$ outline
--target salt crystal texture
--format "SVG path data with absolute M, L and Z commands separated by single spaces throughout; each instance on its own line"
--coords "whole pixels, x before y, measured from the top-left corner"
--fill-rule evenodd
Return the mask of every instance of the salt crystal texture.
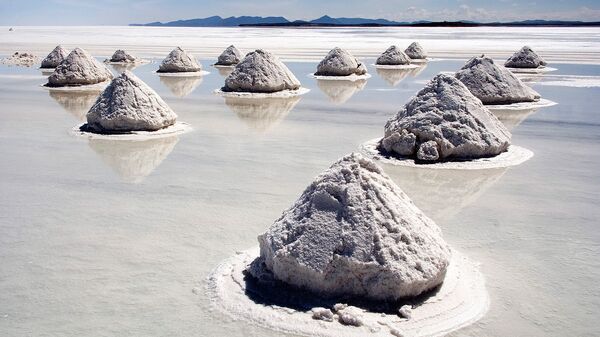
M 177 47 L 171 51 L 167 57 L 163 60 L 157 72 L 160 73 L 169 73 L 192 72 L 200 72 L 202 69 L 201 65 L 199 65 L 193 55 L 184 51 L 181 47 Z
M 265 233 L 259 236 L 260 259 L 276 279 L 291 285 L 307 289 L 324 297 L 349 296 L 378 300 L 396 300 L 403 297 L 415 296 L 434 288 L 443 282 L 451 254 L 448 246 L 443 239 L 439 227 L 419 210 L 391 179 L 372 161 L 359 154 L 353 153 L 342 158 L 318 176 L 291 208 L 286 211 Z
M 405 49 L 405 53 L 412 59 L 425 59 L 427 58 L 427 54 L 421 45 L 417 42 L 413 42 Z
M 410 64 L 410 57 L 404 52 L 396 46 L 392 45 L 383 53 L 377 58 L 376 63 L 378 65 L 405 65 Z
M 247 54 L 245 58 L 236 66 L 234 70 L 225 80 L 225 85 L 221 90 L 226 92 L 272 93 L 287 90 L 295 90 L 300 89 L 301 84 L 292 72 L 274 55 L 261 49 L 255 51 Z
M 136 57 L 123 50 L 119 50 L 121 49 L 115 51 L 109 60 L 107 60 L 108 62 L 129 63 L 134 63 L 139 62 L 139 59 Z
M 216 61 L 215 65 L 230 66 L 238 64 L 241 61 L 242 55 L 238 49 L 233 45 L 230 45 L 230 46 L 226 48 L 218 58 L 217 63 Z
M 86 131 L 101 133 L 106 133 L 140 131 L 155 131 L 173 125 L 176 121 L 177 116 L 159 96 L 159 95 L 131 72 L 125 71 L 107 87 L 87 114 L 87 123 L 85 127 Z
M 542 58 L 536 53 L 528 46 L 523 46 L 520 50 L 516 52 L 503 64 L 507 67 L 516 68 L 535 68 L 542 67 L 547 65 L 546 61 Z
M 346 50 L 336 47 L 334 47 L 317 66 L 317 72 L 313 75 L 320 76 L 340 76 L 359 75 L 363 75 L 367 73 L 366 67 Z
M 439 159 L 470 159 L 495 156 L 507 150 L 510 143 L 511 134 L 499 120 L 474 96 L 470 93 L 466 86 L 452 76 L 440 74 L 435 77 L 392 118 L 385 124 L 385 134 L 380 145 L 386 152 L 400 156 L 413 157 L 417 155 L 418 159 L 426 161 L 435 161 Z
M 42 60 L 41 64 L 41 68 L 55 68 L 68 56 L 69 52 L 60 45 L 58 45 Z
M 112 74 L 105 65 L 99 62 L 83 49 L 75 48 L 58 66 L 52 74 L 48 78 L 48 82 L 47 86 L 54 87 L 91 85 L 107 81 L 113 78 Z
M 509 104 L 523 102 L 532 102 L 540 99 L 540 95 L 535 91 L 523 83 L 509 70 L 503 67 L 497 66 L 491 58 L 484 55 L 470 59 L 455 75 L 460 81 L 464 83 L 471 92 L 485 104 Z

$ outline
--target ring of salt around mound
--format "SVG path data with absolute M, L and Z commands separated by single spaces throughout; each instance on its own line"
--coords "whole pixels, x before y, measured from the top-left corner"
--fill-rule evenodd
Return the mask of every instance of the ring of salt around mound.
M 137 65 L 153 63 L 153 61 L 144 59 L 140 59 L 142 60 L 137 60 L 133 62 L 123 62 L 125 61 L 116 62 L 108 60 L 105 60 L 104 62 L 105 64 L 118 65 Z
M 550 72 L 558 70 L 556 69 L 558 68 L 547 67 L 541 66 L 543 67 L 533 68 L 522 68 L 504 67 L 507 69 L 516 74 L 537 74 Z
M 102 82 L 88 85 L 70 86 L 51 87 L 44 84 L 39 85 L 43 88 L 50 91 L 62 92 L 66 92 L 99 91 L 103 91 L 107 85 L 109 85 L 111 81 L 109 80 Z
M 238 64 L 226 65 L 212 64 L 213 67 L 218 68 L 236 68 L 234 67 Z
M 411 63 L 427 63 L 428 61 L 432 61 L 433 59 L 434 58 L 426 57 L 428 58 L 420 59 L 412 59 L 412 58 L 410 59 Z
M 489 296 L 485 287 L 485 281 L 477 265 L 459 252 L 452 250 L 452 258 L 443 283 L 437 292 L 412 309 L 411 318 L 408 320 L 392 314 L 385 315 L 372 311 L 361 312 L 363 325 L 359 327 L 344 325 L 337 321 L 327 322 L 313 319 L 311 313 L 277 305 L 268 305 L 254 302 L 247 294 L 244 271 L 253 260 L 259 256 L 259 248 L 237 253 L 238 254 L 221 263 L 209 276 L 206 289 L 215 309 L 235 319 L 242 319 L 277 331 L 300 335 L 329 337 L 340 336 L 390 336 L 390 334 L 408 336 L 441 336 L 471 324 L 483 317 L 489 308 Z M 314 295 L 309 295 L 303 299 L 309 302 Z M 286 298 L 286 294 L 280 294 L 282 298 Z
M 310 91 L 310 89 L 302 87 L 296 90 L 285 90 L 269 93 L 260 93 L 246 92 L 224 91 L 221 89 L 215 89 L 214 93 L 224 97 L 229 97 L 258 98 L 286 98 L 298 96 L 303 95 Z
M 79 124 L 72 128 L 70 132 L 74 135 L 90 139 L 117 140 L 146 140 L 151 139 L 164 138 L 185 133 L 191 131 L 192 127 L 188 124 L 183 122 L 177 122 L 173 125 L 156 131 L 134 131 L 127 133 L 104 134 L 82 131 L 81 129 L 86 123 Z
M 530 102 L 522 102 L 509 104 L 495 105 L 484 105 L 487 109 L 492 111 L 497 110 L 526 110 L 552 106 L 559 104 L 547 99 L 539 99 L 541 100 Z
M 422 65 L 411 64 L 397 65 L 386 65 L 372 64 L 372 66 L 378 69 L 412 69 L 421 67 Z
M 464 161 L 451 161 L 439 162 L 428 164 L 419 164 L 415 162 L 414 158 L 400 158 L 385 156 L 381 154 L 378 148 L 381 138 L 377 138 L 368 141 L 360 145 L 360 151 L 367 156 L 383 163 L 401 166 L 414 167 L 430 169 L 453 169 L 474 170 L 483 169 L 504 168 L 521 164 L 533 157 L 534 153 L 531 151 L 522 147 L 510 145 L 507 151 L 493 157 L 482 158 Z
M 371 78 L 371 75 L 367 73 L 368 74 L 359 75 L 353 74 L 345 76 L 326 76 L 316 75 L 312 73 L 307 76 L 320 80 L 333 80 L 337 81 L 342 80 L 355 82 L 356 81 L 367 79 Z
M 165 77 L 199 77 L 204 76 L 210 74 L 210 72 L 203 70 L 195 72 L 161 72 L 155 71 L 155 72 L 158 76 Z

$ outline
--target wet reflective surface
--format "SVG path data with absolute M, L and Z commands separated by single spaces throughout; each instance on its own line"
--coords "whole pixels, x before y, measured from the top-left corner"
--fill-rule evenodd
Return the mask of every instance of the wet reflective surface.
M 342 155 L 356 150 L 359 144 L 382 134 L 385 122 L 437 72 L 458 70 L 463 61 L 431 62 L 415 76 L 389 77 L 368 66 L 372 77 L 365 84 L 342 86 L 324 84 L 304 75 L 314 70 L 316 63 L 286 62 L 310 93 L 293 99 L 248 101 L 221 97 L 212 93 L 225 79 L 204 60 L 203 67 L 212 73 L 203 77 L 200 84 L 183 81 L 172 83 L 154 74 L 156 63 L 141 65 L 132 71 L 160 94 L 184 122 L 190 123 L 195 130 L 177 137 L 143 142 L 98 141 L 70 136 L 69 129 L 80 123 L 93 96 L 49 93 L 38 86 L 46 81 L 37 69 L 0 67 L 0 239 L 0 336 L 96 336 L 100 330 L 106 335 L 189 336 L 278 336 L 282 335 L 210 312 L 210 302 L 204 294 L 205 278 L 223 259 L 257 244 L 256 239 L 300 194 L 313 177 Z M 600 327 L 596 319 L 600 304 L 600 231 L 597 224 L 600 217 L 600 116 L 597 112 L 600 89 L 534 85 L 535 89 L 558 105 L 524 113 L 496 112 L 512 131 L 514 143 L 532 150 L 536 155 L 523 165 L 503 170 L 469 171 L 440 171 L 383 166 L 386 171 L 443 230 L 447 242 L 481 264 L 491 298 L 490 311 L 481 321 L 454 334 L 458 336 L 593 336 Z M 600 74 L 600 66 L 555 64 L 558 74 Z

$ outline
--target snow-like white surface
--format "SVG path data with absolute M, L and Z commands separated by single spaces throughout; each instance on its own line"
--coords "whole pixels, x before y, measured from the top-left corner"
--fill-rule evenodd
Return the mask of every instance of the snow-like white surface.
M 585 88 L 600 87 L 600 76 L 571 75 L 545 75 L 538 79 L 536 77 L 536 85 L 551 86 L 576 87 L 579 88 Z
M 485 105 L 488 109 L 492 111 L 497 110 L 526 110 L 539 108 L 552 106 L 558 104 L 558 103 L 552 101 L 547 99 L 542 99 L 532 102 L 524 102 L 509 104 L 500 104 L 494 105 L 496 104 Z
M 412 158 L 400 159 L 382 156 L 377 148 L 381 138 L 375 138 L 360 145 L 360 151 L 369 157 L 387 164 L 428 169 L 450 169 L 473 170 L 485 169 L 502 168 L 519 165 L 533 157 L 533 152 L 525 148 L 513 145 L 509 146 L 507 151 L 493 157 L 476 159 L 468 161 L 453 161 L 441 162 L 430 164 L 417 164 Z
M 103 91 L 104 89 L 111 82 L 110 80 L 104 82 L 88 85 L 73 86 L 53 87 L 46 86 L 45 84 L 41 84 L 40 86 L 45 89 L 51 91 L 61 92 L 66 92 L 89 91 Z
M 204 76 L 210 74 L 210 72 L 203 70 L 196 72 L 174 72 L 170 73 L 160 72 L 154 72 L 158 75 L 162 77 L 197 77 Z
M 224 97 L 236 97 L 259 98 L 267 98 L 271 97 L 284 98 L 293 97 L 303 95 L 311 90 L 307 88 L 302 87 L 297 90 L 285 90 L 277 92 L 269 93 L 262 93 L 240 92 L 227 92 L 220 89 L 215 89 L 214 93 Z
M 316 75 L 312 73 L 307 76 L 320 80 L 325 80 L 342 81 L 340 80 L 349 81 L 356 81 L 363 80 L 371 78 L 371 75 L 367 73 L 368 74 L 360 75 L 353 74 L 346 76 L 322 76 Z
M 103 134 L 81 131 L 81 128 L 85 123 L 77 125 L 70 130 L 70 133 L 74 135 L 90 139 L 120 140 L 144 140 L 160 138 L 170 137 L 188 132 L 192 130 L 192 128 L 189 124 L 182 122 L 176 122 L 175 124 L 163 129 L 155 131 L 135 131 L 127 133 L 111 134 Z
M 520 68 L 504 67 L 507 69 L 516 74 L 540 74 L 555 71 L 558 69 L 550 67 L 528 68 Z
M 258 255 L 258 247 L 247 251 L 239 252 L 219 265 L 208 278 L 207 291 L 215 310 L 236 320 L 240 319 L 281 332 L 306 336 L 330 337 L 379 336 L 398 336 L 398 332 L 405 336 L 441 336 L 473 323 L 484 316 L 489 306 L 489 297 L 485 288 L 485 281 L 477 265 L 459 252 L 454 250 L 445 280 L 438 292 L 425 300 L 413 309 L 409 320 L 394 314 L 384 314 L 376 312 L 357 310 L 363 324 L 359 327 L 341 324 L 338 320 L 329 322 L 313 319 L 311 310 L 302 311 L 282 306 L 256 303 L 246 294 L 247 286 L 243 272 Z M 309 298 L 306 305 L 310 306 Z
M 373 64 L 371 65 L 375 68 L 382 69 L 412 69 L 417 68 L 421 66 L 420 64 L 416 64 L 396 65 L 383 65 Z

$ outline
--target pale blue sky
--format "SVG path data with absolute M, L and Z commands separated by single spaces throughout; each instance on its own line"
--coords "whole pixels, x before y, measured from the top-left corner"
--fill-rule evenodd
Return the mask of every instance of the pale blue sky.
M 600 0 L 559 0 L 555 1 L 541 0 L 522 1 L 518 0 L 497 0 L 493 1 L 477 0 L 294 0 L 269 1 L 265 0 L 0 0 L 0 25 L 125 25 L 129 23 L 142 23 L 154 21 L 167 21 L 211 16 L 216 15 L 224 16 L 257 15 L 261 16 L 280 15 L 290 19 L 312 19 L 325 14 L 335 17 L 357 17 L 380 18 L 403 21 L 426 20 L 472 20 L 485 22 L 494 21 L 506 21 L 526 19 L 560 19 L 569 20 L 600 21 Z

